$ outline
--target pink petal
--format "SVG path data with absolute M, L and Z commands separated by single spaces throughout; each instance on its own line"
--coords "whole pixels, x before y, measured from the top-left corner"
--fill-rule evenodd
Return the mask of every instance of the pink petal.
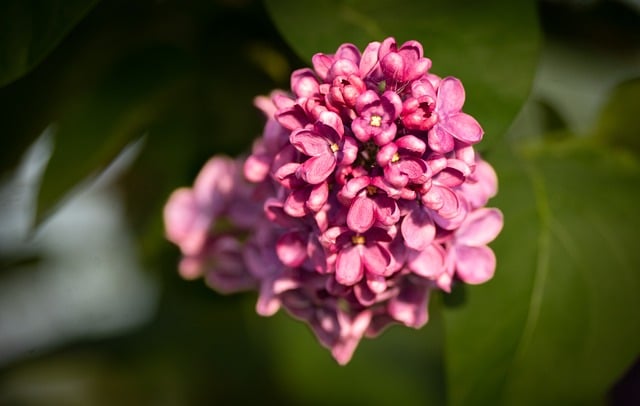
M 380 46 L 380 42 L 371 42 L 365 49 L 362 54 L 359 66 L 359 72 L 361 77 L 364 78 L 372 72 L 376 66 L 378 62 L 378 53 Z
M 393 52 L 389 53 L 380 60 L 380 64 L 382 71 L 384 75 L 395 81 L 402 81 L 404 77 L 405 64 L 404 60 L 400 54 Z
M 430 169 L 424 161 L 420 159 L 403 159 L 397 163 L 400 171 L 407 175 L 410 180 L 415 183 L 425 183 L 430 177 Z
M 350 229 L 358 233 L 363 233 L 373 226 L 375 221 L 374 214 L 375 207 L 373 201 L 367 197 L 362 196 L 357 198 L 352 202 L 347 215 L 347 224 Z
M 328 141 L 325 137 L 321 136 L 315 132 L 307 129 L 301 129 L 291 133 L 290 138 L 290 142 L 301 152 L 308 156 L 317 156 L 331 152 L 330 151 L 330 146 Z
M 465 282 L 471 284 L 481 284 L 491 279 L 494 275 L 496 264 L 496 260 L 495 255 L 489 247 L 485 246 L 478 247 L 460 246 L 455 246 L 455 264 L 458 277 Z
M 376 243 L 372 244 L 367 244 L 363 250 L 362 260 L 367 270 L 375 275 L 386 276 L 387 270 L 391 262 L 391 257 L 389 252 L 379 244 Z
M 367 90 L 367 91 L 361 94 L 358 98 L 356 102 L 356 106 L 355 107 L 357 112 L 361 114 L 374 103 L 379 103 L 380 99 L 378 95 L 375 91 L 371 90 Z
M 376 155 L 376 160 L 379 166 L 384 167 L 388 165 L 391 161 L 398 150 L 396 143 L 388 143 L 379 149 Z
M 461 82 L 457 78 L 451 77 L 447 77 L 441 80 L 437 93 L 436 106 L 436 111 L 445 115 L 456 113 L 461 110 L 465 100 L 465 92 Z
M 306 203 L 307 207 L 313 211 L 317 212 L 317 211 L 321 210 L 324 205 L 327 201 L 329 194 L 329 188 L 327 182 L 322 182 L 313 186 L 309 195 L 309 197 Z
M 454 140 L 452 135 L 438 123 L 428 132 L 428 144 L 431 149 L 435 152 L 443 154 L 450 152 L 454 149 Z
M 417 206 L 407 214 L 401 224 L 401 232 L 407 246 L 413 249 L 422 250 L 428 247 L 434 239 L 436 230 L 432 219 L 427 211 L 420 207 Z
M 450 115 L 440 122 L 440 126 L 454 137 L 459 140 L 469 144 L 474 144 L 480 141 L 483 136 L 483 130 L 475 118 L 465 113 L 456 113 L 458 114 Z
M 394 37 L 388 37 L 380 44 L 378 58 L 380 59 L 382 58 L 391 52 L 397 52 L 397 43 Z
M 406 174 L 402 172 L 399 165 L 395 164 L 391 164 L 384 168 L 384 175 L 385 179 L 389 182 L 391 186 L 398 188 L 403 188 L 409 183 L 409 178 Z
M 273 118 L 277 108 L 274 103 L 271 97 L 263 96 L 255 96 L 253 104 L 263 112 L 267 118 Z
M 345 365 L 350 361 L 357 346 L 369 325 L 371 321 L 371 311 L 362 311 L 353 321 L 340 310 L 338 313 L 338 318 L 341 329 L 340 338 L 332 347 L 332 355 L 337 362 L 341 365 Z
M 306 245 L 301 239 L 300 235 L 291 231 L 290 233 L 285 234 L 279 238 L 276 244 L 276 250 L 278 257 L 284 265 L 291 267 L 296 267 L 301 265 L 305 261 L 307 256 Z
M 366 306 L 370 306 L 374 304 L 376 300 L 376 293 L 369 287 L 368 283 L 360 282 L 353 287 L 353 292 L 356 298 L 361 305 Z M 368 278 L 369 272 L 366 277 L 368 282 Z
M 271 164 L 271 157 L 265 155 L 257 154 L 251 154 L 246 160 L 243 167 L 244 177 L 251 182 L 257 183 L 262 181 L 266 178 L 269 173 Z
M 456 159 L 458 159 L 466 163 L 469 167 L 473 168 L 476 164 L 476 156 L 474 148 L 469 145 L 464 146 L 460 146 L 456 149 L 455 154 Z
M 429 290 L 427 286 L 414 285 L 409 285 L 402 290 L 400 294 L 389 301 L 388 308 L 388 312 L 394 319 L 403 323 L 408 327 L 419 328 L 425 325 L 428 320 L 427 304 L 429 297 Z
M 402 111 L 403 105 L 402 100 L 398 94 L 394 91 L 387 90 L 383 93 L 381 97 L 381 101 L 384 108 L 385 113 L 391 113 L 389 119 L 394 120 L 399 116 Z
M 275 113 L 275 118 L 281 126 L 291 131 L 305 127 L 305 125 L 309 123 L 309 119 L 303 109 L 298 105 L 296 104 L 292 106 L 281 110 Z
M 256 311 L 259 315 L 264 316 L 270 316 L 276 313 L 279 309 L 281 304 L 280 300 L 273 290 L 273 284 L 271 280 L 263 280 L 260 287 L 260 291 L 257 303 L 256 304 Z
M 412 83 L 411 88 L 411 93 L 413 97 L 417 99 L 423 96 L 427 96 L 433 100 L 437 98 L 435 89 L 433 85 L 430 81 L 426 80 L 417 80 Z
M 295 95 L 299 97 L 313 97 L 319 94 L 319 84 L 316 78 L 314 73 L 311 69 L 307 68 L 302 68 L 304 69 L 299 69 L 293 72 L 291 76 L 291 88 Z
M 306 213 L 306 202 L 308 198 L 308 190 L 304 189 L 297 189 L 290 193 L 285 202 L 283 207 L 285 212 L 289 215 L 293 217 L 303 217 Z
M 404 149 L 417 154 L 422 155 L 426 149 L 426 145 L 424 141 L 415 136 L 411 135 L 407 135 L 402 137 L 401 137 L 395 141 L 395 143 L 399 149 Z
M 400 211 L 397 205 L 395 200 L 386 196 L 377 196 L 373 199 L 374 205 L 375 219 L 385 226 L 391 226 L 395 224 L 399 221 L 400 215 Z
M 354 45 L 350 43 L 344 43 L 339 47 L 334 55 L 335 59 L 346 59 L 358 65 L 360 61 L 360 52 L 358 48 Z
M 421 43 L 414 40 L 410 40 L 403 43 L 398 52 L 406 59 L 411 61 L 415 61 L 423 56 L 423 48 Z
M 364 274 L 363 263 L 362 263 L 360 250 L 361 246 L 349 246 L 341 250 L 338 254 L 336 264 L 336 280 L 341 284 L 349 286 L 356 284 L 357 282 L 361 280 Z
M 426 73 L 430 69 L 432 65 L 432 61 L 427 58 L 419 58 L 416 62 L 405 68 L 405 75 L 404 80 L 407 81 L 418 79 Z
M 328 72 L 333 62 L 333 58 L 325 54 L 319 53 L 312 56 L 312 62 L 315 71 L 322 80 L 326 79 Z
M 224 207 L 230 198 L 237 186 L 238 177 L 236 176 L 238 168 L 235 161 L 230 158 L 222 156 L 215 156 L 208 160 L 198 174 L 194 182 L 193 192 L 198 203 L 202 207 L 213 214 L 218 214 Z
M 302 220 L 287 215 L 283 208 L 284 204 L 279 200 L 274 198 L 270 198 L 265 201 L 264 206 L 264 213 L 269 221 L 276 223 L 281 226 L 285 228 L 295 228 L 300 226 Z
M 390 124 L 374 135 L 374 139 L 375 143 L 379 146 L 383 146 L 391 142 L 395 138 L 397 130 L 395 123 L 390 123 Z
M 472 208 L 478 208 L 486 205 L 489 199 L 497 193 L 498 186 L 496 173 L 490 165 L 484 161 L 478 160 L 476 164 L 475 169 L 472 174 L 461 187 L 462 193 L 469 202 Z
M 353 163 L 357 159 L 358 155 L 358 143 L 353 137 L 349 136 L 345 136 L 343 139 L 343 144 L 341 148 L 338 152 L 338 159 L 340 165 L 349 165 Z
M 373 274 L 369 272 L 366 275 L 366 283 L 370 290 L 376 294 L 381 294 L 387 290 L 387 281 L 385 277 L 380 275 Z
M 338 198 L 343 204 L 348 205 L 359 193 L 362 189 L 370 185 L 371 179 L 367 176 L 361 176 L 354 178 L 350 179 L 341 189 L 338 193 Z
M 198 211 L 198 207 L 192 190 L 188 188 L 181 188 L 176 190 L 172 193 L 164 207 L 164 220 L 166 237 L 171 241 L 177 244 L 187 238 L 195 223 L 197 223 Z
M 334 78 L 338 76 L 342 76 L 357 75 L 359 71 L 358 65 L 352 61 L 347 59 L 337 59 L 332 65 L 330 69 L 326 79 L 328 82 L 332 82 Z
M 456 217 L 460 210 L 460 200 L 454 191 L 447 187 L 434 184 L 431 188 L 428 193 L 423 196 L 423 203 L 432 210 L 436 211 L 439 216 L 447 219 Z
M 431 244 L 421 251 L 412 252 L 409 262 L 409 268 L 416 274 L 427 279 L 434 280 L 438 278 L 442 273 L 446 271 L 445 266 L 445 260 L 446 254 L 443 248 L 437 244 Z
M 485 245 L 494 240 L 500 232 L 503 226 L 503 216 L 500 210 L 493 208 L 480 208 L 468 214 L 465 220 L 457 231 L 455 236 L 457 244 L 477 247 Z
M 207 211 L 203 213 L 202 208 L 198 206 L 191 189 L 182 188 L 173 192 L 166 204 L 164 208 L 164 215 L 165 231 L 167 239 L 179 246 L 183 254 L 190 255 L 199 253 L 204 245 L 208 235 L 208 231 L 214 219 L 214 213 Z
M 184 256 L 180 261 L 178 266 L 179 272 L 181 277 L 188 280 L 192 280 L 201 277 L 203 273 L 203 262 L 201 258 L 192 256 Z
M 318 184 L 326 180 L 332 172 L 336 165 L 336 158 L 332 153 L 328 153 L 312 157 L 303 163 L 299 169 L 299 176 L 306 182 L 310 184 Z
M 323 111 L 318 118 L 318 120 L 315 125 L 317 130 L 321 131 L 322 134 L 327 136 L 328 139 L 336 143 L 344 134 L 344 126 L 342 120 L 339 115 L 333 112 L 329 111 Z M 328 127 L 329 133 L 325 130 L 323 132 L 322 126 Z M 335 137 L 336 133 L 339 137 Z

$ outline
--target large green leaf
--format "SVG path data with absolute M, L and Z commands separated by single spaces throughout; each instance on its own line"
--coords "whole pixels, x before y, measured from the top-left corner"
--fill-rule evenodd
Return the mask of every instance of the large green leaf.
M 37 217 L 40 222 L 79 182 L 97 174 L 108 165 L 130 141 L 145 134 L 153 120 L 159 116 L 170 103 L 179 100 L 179 93 L 187 83 L 186 78 L 190 68 L 190 59 L 184 52 L 170 46 L 156 46 L 140 50 L 123 59 L 96 90 L 79 99 L 76 105 L 67 112 L 55 126 L 54 150 L 45 172 L 38 197 Z
M 293 48 L 307 61 L 317 52 L 332 53 L 341 43 L 350 42 L 362 48 L 372 41 L 380 41 L 389 36 L 394 36 L 399 43 L 413 39 L 422 42 L 426 54 L 433 62 L 432 72 L 442 76 L 452 75 L 461 78 L 466 89 L 467 99 L 465 110 L 476 117 L 484 127 L 486 135 L 483 148 L 498 140 L 520 108 L 528 93 L 536 63 L 539 38 L 534 1 L 491 0 L 487 1 L 457 1 L 439 0 L 423 1 L 401 0 L 364 0 L 312 2 L 285 0 L 266 0 L 267 7 L 278 28 Z
M 596 127 L 596 132 L 595 136 L 600 140 L 619 148 L 626 148 L 631 150 L 640 155 L 640 119 L 640 104 L 636 101 L 640 100 L 640 76 L 631 80 L 625 81 L 614 88 L 608 102 L 605 106 Z
M 33 0 L 29 1 L 15 0 L 3 0 L 0 4 L 0 87 L 18 78 L 26 73 L 42 60 L 87 13 L 97 4 L 99 0 Z
M 497 276 L 488 284 L 468 289 L 466 305 L 445 310 L 446 348 L 450 399 L 453 404 L 594 404 L 603 400 L 606 392 L 631 364 L 640 351 L 640 319 L 636 316 L 640 305 L 640 251 L 636 246 L 640 235 L 640 218 L 637 214 L 637 202 L 640 197 L 640 164 L 627 154 L 616 153 L 575 139 L 570 142 L 512 153 L 504 149 L 490 157 L 500 175 L 500 194 L 492 203 L 504 211 L 505 229 L 493 245 L 498 259 Z

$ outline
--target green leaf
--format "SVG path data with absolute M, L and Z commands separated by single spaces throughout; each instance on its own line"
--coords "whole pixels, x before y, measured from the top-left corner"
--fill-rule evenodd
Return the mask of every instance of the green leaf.
M 55 127 L 54 138 L 54 150 L 45 172 L 38 197 L 37 216 L 38 224 L 81 181 L 97 174 L 106 167 L 129 142 L 145 134 L 151 122 L 163 112 L 167 105 L 180 99 L 179 92 L 185 87 L 189 64 L 189 57 L 175 47 L 155 46 L 138 51 L 123 60 L 104 80 L 98 88 L 76 101 L 76 106 L 70 109 Z
M 601 141 L 619 148 L 626 148 L 631 150 L 640 156 L 640 119 L 640 105 L 637 100 L 640 100 L 640 78 L 636 78 L 620 84 L 613 90 L 608 102 L 604 107 L 596 128 L 596 137 Z
M 504 210 L 505 229 L 493 245 L 498 261 L 496 276 L 487 284 L 467 289 L 466 305 L 445 310 L 446 352 L 450 401 L 454 404 L 593 404 L 603 401 L 607 391 L 631 364 L 640 352 L 640 319 L 636 316 L 640 305 L 640 251 L 636 248 L 640 233 L 640 218 L 637 214 L 637 202 L 640 197 L 640 164 L 628 155 L 619 154 L 576 140 L 572 142 L 531 149 L 524 153 L 511 153 L 504 149 L 490 158 L 500 176 L 500 193 L 492 204 Z
M 37 65 L 96 4 L 99 0 L 35 0 L 31 1 L 13 0 L 3 0 L 0 6 L 0 87 L 20 77 Z
M 307 61 L 317 52 L 333 53 L 341 43 L 350 42 L 362 49 L 371 41 L 380 41 L 389 36 L 395 37 L 399 44 L 407 40 L 418 40 L 423 44 L 426 56 L 433 61 L 432 72 L 441 76 L 455 76 L 461 79 L 466 89 L 465 111 L 475 116 L 483 126 L 486 136 L 481 149 L 498 140 L 514 118 L 528 94 L 537 59 L 539 35 L 534 1 L 491 0 L 487 1 L 453 1 L 443 0 L 421 1 L 399 0 L 364 0 L 313 2 L 305 2 L 282 0 L 266 0 L 267 7 L 278 28 L 295 51 Z

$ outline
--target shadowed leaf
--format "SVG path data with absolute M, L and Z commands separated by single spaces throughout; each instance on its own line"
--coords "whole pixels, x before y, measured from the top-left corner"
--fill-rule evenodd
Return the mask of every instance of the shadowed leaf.
M 26 73 L 41 61 L 88 12 L 97 4 L 99 0 L 37 0 L 33 1 L 5 0 L 0 4 L 0 87 L 18 78 Z

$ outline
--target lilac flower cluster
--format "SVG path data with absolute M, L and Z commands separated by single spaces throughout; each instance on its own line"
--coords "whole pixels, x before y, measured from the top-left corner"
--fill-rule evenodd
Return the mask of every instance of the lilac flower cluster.
M 476 285 L 492 278 L 496 259 L 488 244 L 500 233 L 503 221 L 500 210 L 483 207 L 497 191 L 497 179 L 492 167 L 475 153 L 473 146 L 483 138 L 483 129 L 473 117 L 461 111 L 466 97 L 461 82 L 453 77 L 441 78 L 429 72 L 431 61 L 423 55 L 422 44 L 411 40 L 398 47 L 394 37 L 369 44 L 362 53 L 352 44 L 341 45 L 334 55 L 316 54 L 312 60 L 314 69 L 299 69 L 291 75 L 291 93 L 276 91 L 268 97 L 258 97 L 255 104 L 268 116 L 263 135 L 253 145 L 252 152 L 244 161 L 215 156 L 203 167 L 193 187 L 175 190 L 164 209 L 167 238 L 179 246 L 183 254 L 179 267 L 183 278 L 203 277 L 212 288 L 224 293 L 253 289 L 259 290 L 257 313 L 270 316 L 282 307 L 295 317 L 308 323 L 317 337 L 340 364 L 347 364 L 361 338 L 377 335 L 392 322 L 419 329 L 428 321 L 427 302 L 432 289 L 450 290 L 455 280 Z

